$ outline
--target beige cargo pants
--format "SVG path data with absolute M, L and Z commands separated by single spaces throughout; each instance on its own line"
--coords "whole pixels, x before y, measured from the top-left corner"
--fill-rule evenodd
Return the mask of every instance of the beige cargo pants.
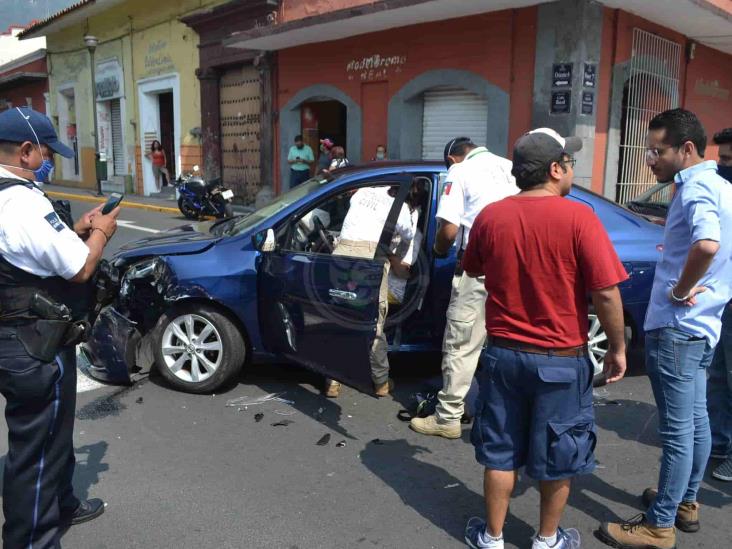
M 484 277 L 472 278 L 464 273 L 453 277 L 451 297 L 447 311 L 447 321 L 443 341 L 443 355 L 442 362 L 443 388 L 438 394 L 438 403 L 436 409 L 437 420 L 443 423 L 458 423 L 462 417 L 464 409 L 464 400 L 469 390 L 486 338 L 485 315 L 485 305 L 487 293 L 484 287 Z
M 384 331 L 384 325 L 388 312 L 388 276 L 390 265 L 386 260 L 383 269 L 383 274 L 379 294 L 378 314 L 375 337 L 370 349 L 369 357 L 373 383 L 379 385 L 387 382 L 389 377 L 388 344 Z M 332 255 L 373 259 L 378 245 L 374 242 L 342 240 L 337 245 Z

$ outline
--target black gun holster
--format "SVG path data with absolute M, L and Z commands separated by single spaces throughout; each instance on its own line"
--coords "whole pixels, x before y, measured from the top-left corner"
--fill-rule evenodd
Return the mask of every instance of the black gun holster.
M 24 347 L 28 355 L 44 363 L 52 362 L 62 347 L 71 346 L 86 341 L 89 331 L 89 324 L 83 321 L 75 322 L 63 320 L 51 320 L 39 319 L 32 323 L 16 327 L 16 334 L 18 339 Z

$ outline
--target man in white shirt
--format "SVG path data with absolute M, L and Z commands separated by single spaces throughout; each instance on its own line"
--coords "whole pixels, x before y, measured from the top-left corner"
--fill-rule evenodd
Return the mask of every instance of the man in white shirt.
M 15 108 L 0 113 L 0 392 L 5 397 L 9 447 L 4 466 L 3 505 L 5 520 L 2 533 L 4 547 L 31 547 L 42 549 L 59 547 L 61 527 L 91 520 L 104 512 L 104 503 L 98 499 L 81 501 L 73 495 L 72 480 L 75 464 L 72 439 L 76 399 L 76 363 L 75 346 L 84 325 L 77 322 L 79 288 L 93 276 L 106 244 L 115 232 L 118 209 L 104 216 L 100 207 L 88 212 L 74 225 L 65 211 L 58 210 L 31 179 L 42 179 L 54 151 L 69 158 L 74 152 L 59 142 L 50 120 L 42 114 L 27 108 Z
M 333 255 L 374 259 L 378 244 L 396 195 L 395 189 L 381 186 L 360 188 L 351 198 L 350 206 L 345 218 Z M 383 275 L 380 288 L 378 317 L 375 337 L 370 350 L 370 361 L 376 397 L 385 397 L 389 395 L 392 384 L 389 378 L 388 343 L 383 329 L 388 310 L 388 277 L 390 265 L 390 257 L 384 263 Z M 415 230 L 409 208 L 406 201 L 402 206 L 395 228 L 392 249 L 399 244 L 406 245 L 414 238 Z M 340 383 L 329 379 L 326 388 L 326 396 L 334 398 L 340 395 Z
M 447 143 L 443 153 L 448 173 L 436 216 L 440 221 L 433 252 L 436 258 L 446 258 L 453 243 L 457 242 L 457 262 L 447 314 L 447 322 L 443 342 L 443 387 L 439 394 L 435 414 L 424 418 L 416 417 L 411 420 L 410 427 L 417 432 L 452 439 L 460 438 L 465 397 L 470 387 L 486 337 L 484 326 L 486 293 L 483 278 L 471 278 L 462 271 L 461 259 L 468 242 L 470 230 L 475 218 L 486 205 L 519 192 L 511 172 L 512 162 L 491 153 L 484 147 L 478 147 L 467 137 L 458 137 Z

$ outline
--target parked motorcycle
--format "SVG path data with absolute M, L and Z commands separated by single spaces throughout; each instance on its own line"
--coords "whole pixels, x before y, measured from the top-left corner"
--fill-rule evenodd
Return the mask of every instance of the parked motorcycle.
M 224 187 L 219 179 L 214 179 L 206 182 L 200 174 L 198 166 L 194 166 L 193 171 L 180 176 L 173 183 L 179 192 L 178 207 L 185 217 L 189 219 L 199 219 L 205 216 L 213 216 L 219 218 L 233 217 L 232 199 L 234 195 L 233 191 Z

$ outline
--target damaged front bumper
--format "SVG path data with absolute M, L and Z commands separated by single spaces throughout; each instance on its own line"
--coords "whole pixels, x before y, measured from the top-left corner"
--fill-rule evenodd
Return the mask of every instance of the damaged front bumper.
M 100 381 L 116 384 L 130 384 L 146 376 L 149 372 L 153 362 L 152 349 L 149 336 L 144 336 L 140 333 L 137 323 L 122 315 L 115 307 L 110 305 L 101 310 L 94 324 L 88 341 L 82 345 L 82 350 L 89 362 L 89 374 Z

